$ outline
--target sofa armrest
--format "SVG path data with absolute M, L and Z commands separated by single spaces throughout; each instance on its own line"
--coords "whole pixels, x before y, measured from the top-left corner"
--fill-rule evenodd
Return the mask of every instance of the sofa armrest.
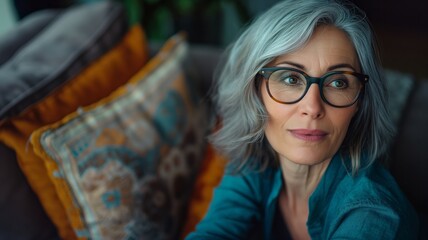
M 398 126 L 398 130 L 391 152 L 391 160 L 390 169 L 400 186 L 416 209 L 420 213 L 428 215 L 428 188 L 425 186 L 428 181 L 428 147 L 426 137 L 428 134 L 428 80 L 416 82 L 415 86 L 411 92 L 405 108 L 402 114 L 401 121 Z

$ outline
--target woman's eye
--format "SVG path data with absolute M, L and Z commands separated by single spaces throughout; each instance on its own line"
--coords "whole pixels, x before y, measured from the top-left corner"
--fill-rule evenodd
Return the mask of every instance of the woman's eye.
M 284 78 L 283 81 L 285 84 L 290 85 L 294 85 L 299 84 L 300 79 L 298 77 L 294 76 L 288 76 Z
M 347 85 L 346 81 L 342 80 L 335 80 L 333 81 L 329 84 L 330 86 L 335 88 L 342 89 L 347 87 Z

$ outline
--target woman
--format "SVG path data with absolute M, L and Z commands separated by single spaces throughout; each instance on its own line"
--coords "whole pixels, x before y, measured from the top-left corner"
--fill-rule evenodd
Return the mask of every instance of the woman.
M 228 170 L 215 192 L 209 211 L 188 239 L 248 239 L 255 236 L 258 228 L 266 239 L 416 239 L 418 225 L 416 214 L 389 173 L 376 162 L 382 155 L 392 134 L 392 127 L 385 103 L 385 91 L 371 31 L 364 15 L 354 6 L 341 4 L 333 1 L 307 0 L 303 1 L 286 1 L 279 3 L 255 21 L 229 49 L 228 58 L 221 72 L 215 99 L 223 121 L 220 129 L 211 138 L 213 143 L 231 159 Z

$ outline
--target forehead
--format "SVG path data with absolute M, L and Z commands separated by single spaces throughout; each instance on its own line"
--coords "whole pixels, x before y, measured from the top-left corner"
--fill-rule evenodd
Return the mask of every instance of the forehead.
M 323 68 L 327 68 L 332 65 L 343 64 L 347 64 L 352 66 L 356 69 L 359 69 L 359 63 L 355 48 L 352 42 L 345 32 L 333 26 L 327 25 L 323 25 L 316 28 L 308 42 L 296 51 L 279 56 L 273 61 L 273 65 L 277 65 L 287 61 L 297 63 L 308 69 L 315 66 Z

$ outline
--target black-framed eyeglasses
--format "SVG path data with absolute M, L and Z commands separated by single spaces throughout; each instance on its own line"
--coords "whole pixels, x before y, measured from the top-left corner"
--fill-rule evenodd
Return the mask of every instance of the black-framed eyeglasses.
M 284 104 L 291 104 L 296 103 L 302 99 L 306 94 L 311 85 L 315 83 L 319 85 L 320 95 L 324 102 L 334 107 L 342 108 L 351 106 L 357 101 L 365 85 L 369 81 L 369 76 L 360 73 L 349 71 L 335 71 L 329 72 L 319 78 L 310 76 L 301 70 L 285 67 L 267 67 L 261 69 L 258 73 L 267 81 L 267 90 L 270 97 L 276 102 Z

